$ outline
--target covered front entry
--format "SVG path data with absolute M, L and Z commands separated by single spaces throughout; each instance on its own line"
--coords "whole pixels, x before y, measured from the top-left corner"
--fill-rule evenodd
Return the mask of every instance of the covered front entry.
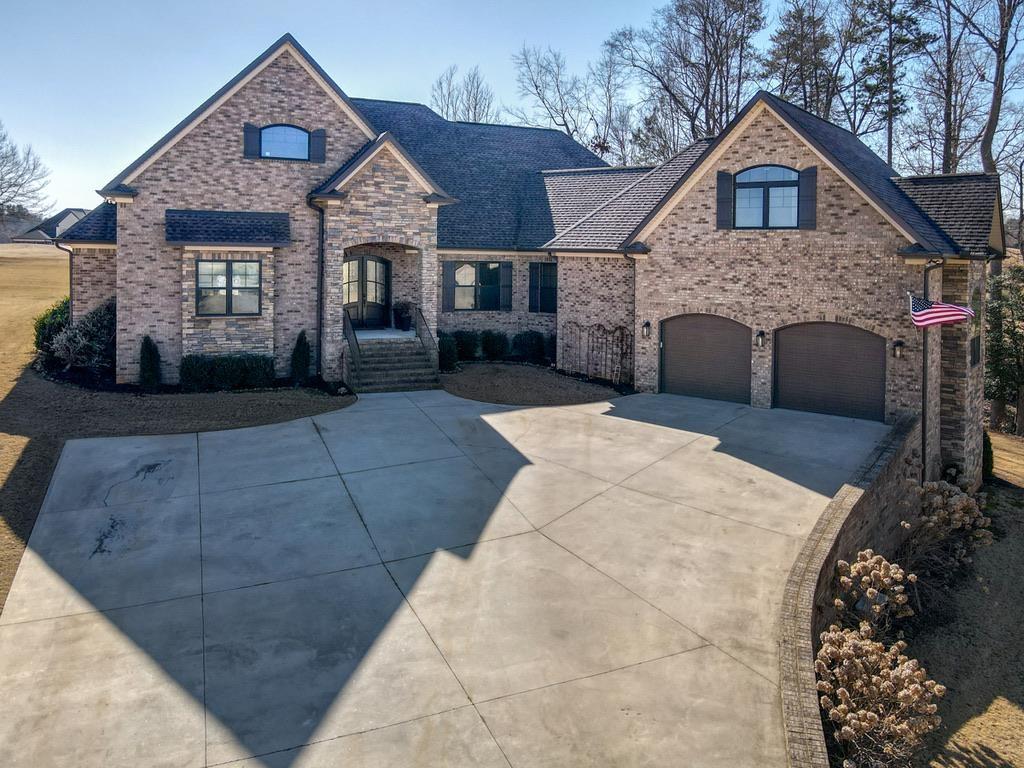
M 345 255 L 342 272 L 344 309 L 349 313 L 353 327 L 358 328 L 380 328 L 390 326 L 391 290 L 391 262 L 383 257 L 366 252 L 354 251 Z
M 750 403 L 751 389 L 751 329 L 741 323 L 719 316 L 707 314 L 688 314 L 671 318 L 661 323 L 661 392 L 745 403 Z
M 884 338 L 868 331 L 845 324 L 825 322 L 811 322 L 778 329 L 774 335 L 774 394 L 773 403 L 775 407 L 810 411 L 880 421 L 884 421 L 885 399 L 886 344 Z

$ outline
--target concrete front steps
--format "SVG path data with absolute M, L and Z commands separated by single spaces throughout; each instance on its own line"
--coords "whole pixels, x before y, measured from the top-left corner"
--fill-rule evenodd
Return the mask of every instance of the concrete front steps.
M 360 356 L 360 367 L 354 383 L 356 393 L 434 389 L 441 388 L 438 373 L 418 338 L 404 339 L 385 339 L 363 340 L 359 342 Z

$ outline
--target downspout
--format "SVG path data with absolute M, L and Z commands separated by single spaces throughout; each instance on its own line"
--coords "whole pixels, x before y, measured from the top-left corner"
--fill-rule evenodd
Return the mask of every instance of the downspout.
M 73 313 L 74 300 L 73 293 L 73 287 L 74 283 L 73 276 L 74 265 L 73 258 L 73 250 L 60 244 L 59 240 L 54 239 L 53 243 L 55 247 L 67 253 L 69 258 L 69 289 L 68 293 L 69 301 L 69 319 Z
M 313 203 L 311 199 L 307 198 L 306 205 L 318 213 L 318 260 L 317 283 L 317 325 L 316 364 L 315 369 L 316 375 L 322 379 L 323 331 L 324 292 L 325 238 L 325 213 L 323 208 Z
M 925 326 L 922 330 L 922 380 L 921 421 L 921 456 L 922 460 L 921 475 L 922 484 L 927 481 L 927 454 L 928 412 L 928 352 L 929 328 Z M 929 301 L 929 275 L 931 271 L 944 265 L 945 258 L 930 260 L 923 269 L 923 298 Z

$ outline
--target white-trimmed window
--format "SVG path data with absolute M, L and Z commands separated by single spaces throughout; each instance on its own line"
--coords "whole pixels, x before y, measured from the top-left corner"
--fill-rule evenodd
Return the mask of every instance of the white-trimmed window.
M 261 266 L 259 261 L 229 261 L 197 260 L 196 267 L 197 290 L 196 295 L 196 312 L 197 316 L 257 315 L 261 314 Z

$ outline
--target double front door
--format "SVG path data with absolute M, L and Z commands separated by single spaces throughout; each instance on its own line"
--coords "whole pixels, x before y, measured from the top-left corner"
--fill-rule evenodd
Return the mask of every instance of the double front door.
M 348 312 L 355 328 L 377 328 L 390 326 L 390 261 L 376 256 L 355 254 L 346 256 L 343 265 L 343 297 L 344 307 Z

